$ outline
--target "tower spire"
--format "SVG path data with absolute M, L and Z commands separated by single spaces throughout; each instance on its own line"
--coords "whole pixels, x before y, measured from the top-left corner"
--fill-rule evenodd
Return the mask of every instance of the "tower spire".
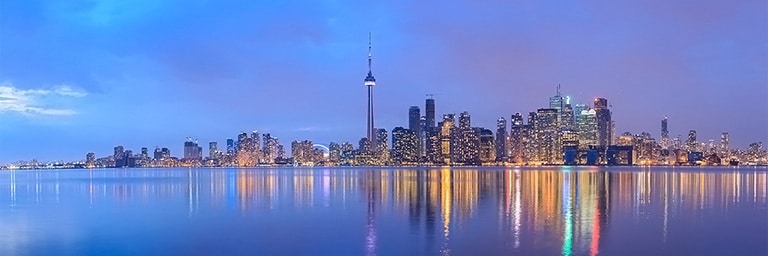
M 368 63 L 369 73 L 372 73 L 372 39 L 371 32 L 369 32 L 368 49 Z

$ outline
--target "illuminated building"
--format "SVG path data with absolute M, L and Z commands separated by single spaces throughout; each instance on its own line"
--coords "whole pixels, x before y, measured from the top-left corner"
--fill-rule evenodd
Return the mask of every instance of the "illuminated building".
M 142 147 L 141 150 L 141 158 L 143 159 L 147 159 L 148 157 L 148 149 L 146 147 Z
M 409 164 L 418 163 L 419 159 L 418 150 L 418 137 L 416 133 L 410 129 L 406 129 L 402 127 L 395 127 L 392 132 L 392 143 L 393 147 L 392 152 L 392 159 L 395 164 Z
M 480 129 L 479 142 L 479 161 L 482 163 L 493 163 L 498 159 L 497 152 L 502 152 L 503 154 L 504 150 L 499 151 L 497 146 L 495 146 L 494 141 L 494 134 L 491 130 L 485 129 Z M 503 136 L 504 139 L 507 136 Z
M 202 153 L 199 146 L 197 142 L 191 138 L 188 137 L 186 142 L 184 142 L 184 159 L 192 160 L 193 159 L 201 159 L 202 157 Z
M 390 150 L 388 144 L 388 133 L 386 129 L 376 129 L 376 141 L 374 145 L 375 147 L 374 153 L 375 159 L 375 165 L 384 165 L 389 164 L 391 158 L 390 154 Z
M 279 143 L 278 138 L 272 137 L 270 133 L 265 133 L 262 135 L 263 139 L 263 143 L 262 158 L 260 162 L 267 164 L 274 164 L 276 159 L 284 157 L 285 153 L 283 147 Z
M 332 142 L 329 145 L 329 162 L 333 164 L 337 164 L 337 163 L 341 162 L 342 152 L 342 148 L 338 143 Z
M 364 80 L 364 84 L 367 88 L 368 92 L 368 96 L 367 115 L 368 115 L 367 122 L 367 138 L 372 144 L 375 148 L 377 142 L 376 139 L 376 133 L 374 123 L 374 115 L 373 92 L 373 88 L 376 84 L 376 80 L 372 72 L 372 55 L 371 51 L 372 49 L 371 36 L 369 32 L 368 57 L 368 73 Z
M 688 136 L 688 138 L 686 142 L 686 145 L 689 151 L 698 151 L 697 138 L 697 134 L 696 130 L 690 130 Z
M 426 99 L 425 108 L 425 113 L 426 123 L 428 128 L 435 128 L 436 121 L 435 116 L 435 100 L 432 98 L 428 98 L 430 99 Z
M 291 150 L 293 159 L 295 164 L 304 165 L 312 165 L 316 159 L 314 159 L 313 149 L 313 145 L 312 141 L 305 140 L 303 141 L 293 141 L 291 144 Z
M 495 161 L 502 162 L 507 161 L 507 155 L 508 151 L 507 146 L 508 142 L 507 141 L 507 125 L 506 120 L 502 117 L 497 118 L 497 126 L 495 142 Z
M 439 159 L 442 164 L 452 164 L 451 157 L 452 150 L 451 145 L 452 139 L 455 128 L 455 118 L 454 114 L 445 114 L 443 117 L 443 121 L 439 123 L 440 129 L 439 133 L 440 149 L 440 159 Z
M 91 168 L 95 167 L 96 160 L 95 153 L 88 153 L 87 155 L 86 153 L 86 158 L 85 165 L 86 167 Z
M 580 122 L 580 114 L 581 114 L 583 110 L 587 110 L 589 108 L 584 104 L 576 104 L 573 109 L 574 117 L 574 124 L 576 125 L 575 129 L 578 129 L 578 125 Z
M 427 125 L 427 121 L 425 116 L 421 116 L 419 120 L 419 128 L 420 126 L 419 132 L 417 135 L 419 139 L 419 161 L 422 162 L 426 160 L 427 156 L 427 144 L 428 130 L 431 129 L 435 129 L 433 128 L 429 128 Z
M 425 134 L 425 139 L 426 143 L 425 148 L 425 161 L 429 163 L 436 164 L 443 164 L 442 154 L 442 150 L 441 145 L 442 145 L 441 138 L 441 132 L 438 128 L 432 127 L 427 130 Z
M 414 132 L 418 136 L 416 137 L 421 138 L 422 130 L 421 132 L 422 127 L 420 110 L 418 106 L 411 106 L 409 109 L 408 116 L 409 124 L 408 129 Z M 419 139 L 417 142 L 417 149 L 418 149 L 417 153 L 420 157 L 422 154 L 421 147 L 421 140 Z M 393 146 L 394 148 L 394 143 Z
M 212 159 L 218 158 L 219 152 L 217 146 L 217 142 L 209 142 L 209 157 Z
M 347 142 L 343 142 L 340 147 L 341 148 L 341 152 L 340 163 L 344 165 L 349 165 L 353 164 L 355 156 L 354 153 L 354 147 L 351 143 Z
M 524 162 L 524 145 L 523 141 L 526 133 L 522 115 L 519 113 L 515 113 L 517 114 L 512 115 L 510 121 L 510 129 L 508 145 L 509 152 L 508 155 L 509 161 L 514 163 L 521 164 Z
M 596 113 L 594 109 L 586 109 L 581 111 L 579 121 L 577 128 L 579 136 L 579 146 L 582 148 L 586 148 L 590 146 L 598 146 L 598 141 L 597 120 Z
M 607 99 L 603 98 L 594 98 L 594 107 L 596 119 L 597 129 L 597 135 L 598 145 L 602 148 L 612 145 L 613 129 L 613 125 L 611 117 L 611 113 L 608 108 L 608 104 Z
M 534 124 L 534 142 L 536 150 L 535 159 L 539 164 L 559 164 L 562 160 L 562 149 L 560 145 L 560 141 L 558 129 L 558 113 L 556 109 L 538 109 L 536 113 L 536 118 Z
M 479 131 L 471 127 L 471 117 L 469 113 L 465 111 L 459 115 L 459 127 L 452 132 L 451 149 L 451 163 L 471 164 L 469 165 L 479 164 L 479 157 L 478 153 L 479 147 Z
M 662 149 L 668 149 L 669 147 L 670 140 L 668 128 L 668 118 L 665 116 L 661 121 L 661 145 Z
M 720 141 L 720 155 L 724 156 L 725 157 L 729 157 L 730 155 L 730 151 L 729 140 L 730 142 L 729 134 L 728 132 L 724 132 L 721 134 Z
M 564 97 L 562 97 L 560 88 L 560 84 L 557 85 L 557 90 L 556 95 L 549 98 L 549 109 L 553 109 L 557 111 L 558 115 L 557 119 L 559 124 L 562 118 L 561 116 L 563 112 L 563 110 L 565 106 L 565 101 Z
M 235 147 L 234 140 L 230 138 L 226 139 L 227 150 L 227 154 L 231 155 L 234 154 L 235 150 Z

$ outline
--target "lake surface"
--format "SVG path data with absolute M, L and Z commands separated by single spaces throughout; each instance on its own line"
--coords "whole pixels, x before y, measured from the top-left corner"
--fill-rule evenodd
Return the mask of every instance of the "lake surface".
M 37 171 L 0 171 L 0 255 L 497 255 L 506 254 L 529 255 L 768 255 L 768 188 L 766 168 L 644 167 L 588 167 L 502 168 L 389 168 L 119 169 Z

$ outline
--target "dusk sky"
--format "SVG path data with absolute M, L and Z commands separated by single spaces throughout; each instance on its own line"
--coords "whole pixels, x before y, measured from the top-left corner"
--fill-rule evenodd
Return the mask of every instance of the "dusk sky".
M 373 33 L 376 126 L 388 129 L 407 125 L 408 107 L 416 104 L 424 111 L 425 94 L 435 94 L 437 114 L 471 112 L 473 126 L 495 127 L 495 119 L 546 107 L 558 84 L 574 103 L 591 103 L 593 97 L 606 97 L 611 105 L 617 134 L 648 132 L 658 138 L 661 118 L 669 116 L 670 135 L 686 137 L 689 129 L 697 129 L 699 140 L 718 139 L 721 132 L 730 132 L 733 146 L 744 148 L 751 142 L 768 141 L 768 1 L 763 0 L 735 1 L 587 1 L 256 1 L 152 0 L 28 1 L 0 0 L 0 164 L 20 160 L 82 160 L 89 151 L 101 156 L 111 155 L 116 144 L 138 152 L 141 147 L 167 147 L 178 157 L 186 137 L 198 138 L 207 156 L 207 142 L 216 140 L 221 148 L 241 131 L 257 130 L 274 134 L 289 151 L 291 140 L 306 139 L 321 143 L 350 141 L 355 144 L 365 135 L 367 51 L 368 31 Z

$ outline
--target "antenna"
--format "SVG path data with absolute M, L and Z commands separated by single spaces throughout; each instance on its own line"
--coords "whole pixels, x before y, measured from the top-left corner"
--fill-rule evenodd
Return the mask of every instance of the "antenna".
M 369 36 L 368 53 L 368 62 L 369 72 L 373 71 L 372 70 L 371 65 L 372 67 L 372 52 L 371 54 L 372 48 L 372 41 L 371 36 L 372 38 L 372 34 L 373 33 L 369 32 Z
M 435 94 L 426 94 L 426 96 L 430 98 L 431 100 Z
M 557 88 L 557 92 L 556 96 L 560 96 L 561 94 L 561 86 L 558 82 Z

